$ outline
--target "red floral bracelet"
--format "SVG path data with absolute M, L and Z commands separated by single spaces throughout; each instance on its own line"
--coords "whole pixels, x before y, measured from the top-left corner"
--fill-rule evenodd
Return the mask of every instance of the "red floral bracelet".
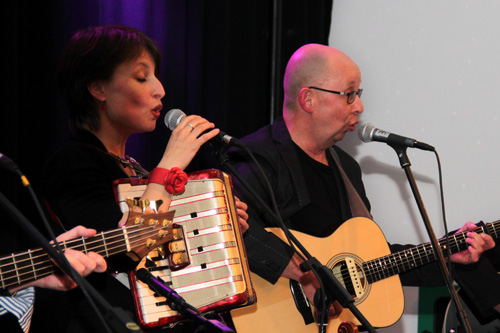
M 165 190 L 169 193 L 174 194 L 182 194 L 185 190 L 185 186 L 187 182 L 188 178 L 187 174 L 178 167 L 175 167 L 171 169 L 159 168 L 155 168 L 151 173 L 149 179 L 149 183 L 155 183 L 160 184 L 165 186 Z

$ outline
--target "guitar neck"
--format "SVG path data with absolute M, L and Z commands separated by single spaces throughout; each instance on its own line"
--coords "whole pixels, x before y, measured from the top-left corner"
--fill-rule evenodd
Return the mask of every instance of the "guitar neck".
M 431 243 L 426 243 L 414 247 L 379 258 L 364 262 L 363 266 L 367 279 L 371 283 L 411 270 L 432 262 L 436 260 L 436 256 Z M 447 241 L 445 237 L 438 241 L 438 245 L 445 256 L 451 255 L 466 250 L 468 246 L 466 242 L 467 232 L 463 232 L 449 236 Z M 475 232 L 479 234 L 483 233 L 487 233 L 496 239 L 500 233 L 500 221 L 496 221 L 477 228 Z
M 56 272 L 60 270 L 52 263 L 50 256 L 42 248 L 37 248 L 13 254 L 0 258 L 0 287 L 4 289 L 33 281 Z M 130 247 L 131 236 L 129 229 L 134 229 L 134 227 L 124 227 L 122 228 L 100 233 L 90 238 L 80 238 L 59 242 L 60 246 L 62 250 L 73 249 L 80 251 L 86 254 L 92 251 L 106 257 L 119 253 L 128 251 Z

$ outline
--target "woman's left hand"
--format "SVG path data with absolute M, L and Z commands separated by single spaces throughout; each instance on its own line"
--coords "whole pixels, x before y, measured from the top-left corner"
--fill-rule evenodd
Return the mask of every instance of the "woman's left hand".
M 236 209 L 237 207 L 238 222 L 242 233 L 246 232 L 249 228 L 249 226 L 247 222 L 248 218 L 248 215 L 246 211 L 248 208 L 247 204 L 239 200 L 239 198 L 235 197 Z

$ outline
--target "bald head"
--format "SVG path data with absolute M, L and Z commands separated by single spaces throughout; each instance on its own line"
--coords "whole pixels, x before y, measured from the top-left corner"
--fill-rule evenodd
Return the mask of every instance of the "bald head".
M 335 80 L 339 73 L 339 69 L 345 68 L 347 66 L 358 68 L 356 64 L 344 53 L 332 47 L 319 44 L 307 44 L 298 49 L 292 56 L 287 65 L 284 78 L 284 105 L 285 109 L 293 109 L 297 102 L 297 98 L 300 91 L 303 87 L 316 86 L 325 86 L 328 81 Z

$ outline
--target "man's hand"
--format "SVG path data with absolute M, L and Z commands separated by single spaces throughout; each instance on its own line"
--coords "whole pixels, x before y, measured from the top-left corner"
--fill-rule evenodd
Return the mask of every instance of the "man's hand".
M 82 276 L 86 276 L 93 272 L 104 272 L 107 268 L 106 262 L 102 256 L 94 252 L 89 252 L 87 255 L 79 251 L 71 249 L 67 249 L 64 253 L 72 267 Z M 57 290 L 69 290 L 75 288 L 77 285 L 69 276 L 63 273 L 56 273 L 20 286 L 9 289 L 10 292 L 13 293 L 20 289 L 33 286 Z M 79 237 L 90 237 L 96 235 L 96 230 L 86 228 L 82 226 L 78 226 L 60 235 L 56 240 L 61 241 L 68 240 Z
M 313 272 L 309 271 L 303 273 L 299 266 L 302 261 L 297 254 L 294 254 L 290 262 L 283 272 L 282 276 L 288 278 L 298 281 L 301 285 L 305 295 L 310 303 L 314 305 L 314 297 L 316 292 L 320 287 L 319 282 Z M 343 308 L 338 301 L 334 301 L 328 312 L 328 318 L 333 319 L 338 318 L 343 310 Z
M 491 236 L 484 233 L 479 234 L 472 231 L 477 230 L 477 226 L 471 222 L 467 222 L 464 226 L 457 231 L 457 233 L 467 232 L 467 236 L 466 241 L 469 245 L 467 250 L 454 254 L 450 256 L 450 260 L 455 263 L 465 264 L 469 264 L 477 262 L 483 252 L 492 249 L 495 245 L 495 243 Z

